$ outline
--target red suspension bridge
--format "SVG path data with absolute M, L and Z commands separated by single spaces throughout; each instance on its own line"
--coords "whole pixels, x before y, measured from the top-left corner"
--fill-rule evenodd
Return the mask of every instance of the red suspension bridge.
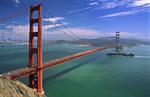
M 5 23 L 8 24 L 6 28 L 3 26 L 1 26 L 2 31 L 0 36 L 1 38 L 1 43 L 3 48 L 2 51 L 5 47 L 9 48 L 5 44 L 9 44 L 12 49 L 14 45 L 11 45 L 15 43 L 14 51 L 16 50 L 16 45 L 18 46 L 22 46 L 23 48 L 27 48 L 28 58 L 28 65 L 21 68 L 18 68 L 10 71 L 6 73 L 1 73 L 0 78 L 12 80 L 16 80 L 24 77 L 29 76 L 29 87 L 36 89 L 39 93 L 43 93 L 43 70 L 54 67 L 55 66 L 71 60 L 79 58 L 105 49 L 115 47 L 112 45 L 108 45 L 100 47 L 93 48 L 93 47 L 89 49 L 85 48 L 76 51 L 76 49 L 69 46 L 77 43 L 78 44 L 87 44 L 82 40 L 65 25 L 60 21 L 58 17 L 52 18 L 55 19 L 51 23 L 54 25 L 48 24 L 50 20 L 51 19 L 46 18 L 46 16 L 41 16 L 43 15 L 42 8 L 46 9 L 47 11 L 46 7 L 45 7 L 40 4 L 37 6 L 31 6 L 30 9 L 30 21 L 28 24 L 28 18 L 26 18 L 28 14 L 23 13 L 23 15 L 19 13 L 14 14 L 11 16 L 3 18 L 0 20 L 0 24 L 1 23 L 7 22 Z M 52 56 L 52 51 L 50 54 L 50 47 L 55 44 L 58 44 L 58 46 L 62 45 L 64 49 L 63 50 L 64 52 L 65 50 L 67 54 L 62 55 L 58 57 L 57 57 L 53 54 Z M 20 55 L 18 58 L 16 54 L 17 61 L 20 61 L 19 57 L 22 58 Z M 49 15 L 50 13 L 48 10 L 47 13 L 43 13 Z M 5 56 L 1 54 L 1 58 Z M 51 58 L 47 56 L 55 57 L 51 60 L 53 58 Z M 18 16 L 17 20 L 13 17 L 17 17 Z M 23 12 L 28 12 L 25 10 L 23 10 Z M 1 52 L 5 54 L 8 52 Z M 72 51 L 75 51 L 72 53 L 68 53 Z M 24 19 L 20 18 L 24 16 Z M 7 23 L 8 20 L 12 20 L 8 22 Z M 60 52 L 55 52 L 61 54 Z M 25 45 L 20 45 L 20 44 L 24 44 Z M 117 49 L 118 51 L 118 47 L 116 47 Z

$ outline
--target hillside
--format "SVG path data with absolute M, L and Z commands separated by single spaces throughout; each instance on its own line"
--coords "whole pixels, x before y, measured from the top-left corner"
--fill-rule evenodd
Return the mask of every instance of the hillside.
M 12 81 L 8 80 L 0 79 L 0 97 L 47 97 L 43 95 L 39 95 L 37 92 L 33 91 L 33 90 L 22 83 L 18 81 Z

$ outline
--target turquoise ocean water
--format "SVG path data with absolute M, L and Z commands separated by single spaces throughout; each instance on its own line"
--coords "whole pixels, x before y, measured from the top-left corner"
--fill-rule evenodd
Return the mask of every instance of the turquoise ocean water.
M 65 63 L 54 68 L 49 69 L 45 71 L 44 72 L 44 86 L 45 94 L 49 97 L 150 97 L 150 46 L 146 46 L 142 45 L 140 46 L 129 48 L 125 48 L 124 50 L 128 52 L 131 52 L 135 54 L 135 57 L 110 56 L 106 56 L 106 53 L 113 51 L 110 49 L 95 53 L 91 55 Z M 1 63 L 0 64 L 1 68 L 0 69 L 0 73 L 6 72 L 11 70 L 25 66 L 26 66 L 28 60 L 27 57 L 28 57 L 27 50 L 27 46 L 25 45 L 20 48 L 16 46 L 12 46 L 11 48 L 6 45 L 4 46 L 0 45 L 1 54 L 0 55 L 0 59 Z M 47 59 L 52 59 L 66 55 L 65 51 L 63 47 L 64 46 L 54 45 L 46 51 L 45 49 L 44 56 L 44 61 L 49 60 Z M 70 53 L 74 53 L 82 51 L 81 50 L 79 45 L 75 45 L 77 46 L 72 46 L 72 49 L 76 48 L 76 51 L 70 50 Z M 25 77 L 22 81 L 27 84 L 27 80 Z

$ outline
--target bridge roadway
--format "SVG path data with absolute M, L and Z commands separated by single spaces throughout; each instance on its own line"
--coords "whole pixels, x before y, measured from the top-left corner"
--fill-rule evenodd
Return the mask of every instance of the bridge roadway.
M 91 50 L 86 51 L 79 53 L 71 55 L 64 57 L 49 61 L 49 62 L 44 63 L 42 69 L 45 70 L 49 68 L 51 68 L 62 63 L 73 60 L 74 59 L 80 58 L 80 57 L 84 56 L 89 55 L 96 52 L 101 51 L 108 48 L 112 48 L 112 46 L 104 46 L 106 47 L 101 47 Z M 0 78 L 4 79 L 15 80 L 28 76 L 31 74 L 35 73 L 37 72 L 37 68 L 35 67 L 36 68 L 31 68 L 26 67 L 22 68 L 5 73 L 1 74 L 0 73 Z

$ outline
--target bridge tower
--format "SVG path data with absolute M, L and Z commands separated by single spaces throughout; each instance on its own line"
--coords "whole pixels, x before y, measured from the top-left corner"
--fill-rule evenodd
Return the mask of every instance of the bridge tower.
M 32 73 L 34 74 L 29 75 L 29 87 L 30 87 L 37 90 L 40 94 L 44 93 L 43 89 L 42 74 L 43 70 L 42 72 L 42 5 L 40 4 L 37 6 L 31 6 L 30 9 L 30 25 L 29 40 L 29 63 L 28 67 L 31 68 L 35 68 L 37 69 L 37 73 Z M 35 29 L 36 28 L 35 25 L 39 26 L 37 27 L 39 28 Z M 38 14 L 36 15 L 35 14 L 35 12 L 38 12 Z M 39 17 L 34 18 L 36 17 L 34 16 L 38 16 Z M 36 29 L 38 31 L 35 31 Z
M 115 45 L 115 52 L 120 52 L 121 47 L 120 44 L 120 32 L 116 32 Z

